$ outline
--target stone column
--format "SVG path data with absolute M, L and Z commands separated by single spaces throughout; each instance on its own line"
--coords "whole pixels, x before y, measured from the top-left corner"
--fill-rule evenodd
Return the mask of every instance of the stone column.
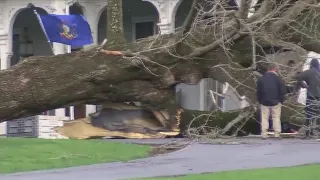
M 158 25 L 160 30 L 160 34 L 169 34 L 174 32 L 175 28 L 175 16 L 177 8 L 183 0 L 142 0 L 145 1 L 152 3 L 156 8 L 158 10 L 160 23 Z
M 97 14 L 99 13 L 94 9 L 98 9 L 94 6 L 96 6 L 93 2 L 91 6 L 86 6 L 87 10 L 86 11 L 86 18 L 90 26 L 93 40 L 93 44 L 91 45 L 96 45 L 98 40 L 98 24 L 99 18 Z M 92 113 L 95 113 L 96 111 L 96 105 L 86 105 L 86 116 L 87 116 Z M 86 46 L 85 47 L 85 48 L 90 47 L 90 45 Z
M 11 29 L 9 29 L 8 26 L 9 23 L 7 22 L 11 22 L 12 19 L 10 18 L 9 17 L 7 8 L 5 2 L 0 2 L 0 6 L 4 7 L 2 8 L 4 9 L 0 11 L 0 62 L 0 69 L 2 70 L 10 68 L 11 62 L 11 58 L 13 54 L 12 51 L 12 36 L 10 35 L 13 34 L 8 32 L 13 30 Z M 0 134 L 7 134 L 7 122 L 2 122 L 4 123 L 0 123 Z
M 0 34 L 0 52 L 1 66 L 1 70 L 6 69 L 10 67 L 10 60 L 12 56 L 12 50 L 8 48 L 10 48 L 9 43 L 13 43 L 12 42 L 8 42 L 12 39 L 8 37 L 10 35 L 6 34 L 2 34 L 1 36 Z
M 1 70 L 2 70 L 6 69 L 10 67 L 10 61 L 12 54 L 11 49 L 8 49 L 8 39 L 10 39 L 7 34 L 3 34 L 1 35 L 0 36 L 0 54 L 1 66 Z M 7 123 L 5 122 L 1 123 L 0 124 L 0 134 L 6 134 L 7 130 L 6 129 Z
M 52 7 L 50 8 L 52 12 L 51 13 L 63 15 L 68 13 L 69 6 L 64 3 L 66 2 L 62 1 L 55 1 L 52 5 Z M 67 53 L 67 45 L 66 45 L 59 43 L 53 43 L 53 49 L 54 55 L 64 54 Z M 66 116 L 66 112 L 65 108 L 60 108 L 55 110 L 55 116 L 64 117 Z M 71 109 L 73 108 L 70 108 L 70 116 L 73 116 L 73 112 L 74 113 Z
M 65 45 L 58 43 L 53 43 L 53 50 L 55 55 L 61 54 L 65 54 Z M 65 117 L 66 114 L 65 109 L 66 108 L 58 108 L 60 109 L 56 109 L 55 112 L 55 116 L 64 117 Z
M 96 19 L 95 15 L 94 17 L 93 17 L 89 15 L 89 17 L 87 19 L 90 26 L 92 36 L 93 40 L 93 44 L 85 46 L 86 47 L 90 47 L 92 45 L 96 45 L 98 42 L 98 33 Z
M 5 13 L 3 12 L 7 12 L 4 10 L 0 12 L 0 61 L 1 59 L 0 67 L 1 71 L 3 69 L 7 69 L 10 65 L 10 59 L 12 55 L 12 49 L 8 49 L 10 48 L 9 43 L 13 43 L 12 42 L 11 38 L 9 38 L 9 34 L 7 33 L 4 18 L 5 20 Z M 8 41 L 11 40 L 10 42 Z M 1 5 L 1 1 L 0 3 Z
M 85 48 L 87 48 L 93 45 L 96 45 L 98 40 L 98 22 L 100 17 L 98 17 L 98 13 L 100 13 L 96 10 L 100 7 L 99 3 L 91 2 L 91 1 L 87 3 L 81 3 L 85 8 L 85 10 L 84 15 L 87 20 L 91 30 L 93 40 L 93 44 L 85 46 Z M 87 103 L 86 108 L 86 116 L 87 116 L 92 113 L 95 113 L 96 111 L 96 105 L 88 105 Z
M 90 26 L 92 36 L 93 40 L 93 44 L 90 44 L 92 45 L 96 45 L 98 40 L 98 20 L 99 22 L 98 12 L 95 10 L 97 9 L 95 3 L 90 3 L 92 4 L 87 3 L 85 7 L 86 7 L 85 18 L 87 19 L 88 23 Z M 84 47 L 89 47 L 90 45 L 88 45 Z
M 65 14 L 65 4 L 61 1 L 57 1 L 53 3 L 51 8 L 49 9 L 53 12 L 49 12 L 51 13 L 63 15 Z M 52 45 L 54 55 L 65 54 L 65 45 L 63 44 L 57 43 L 53 43 L 53 47 Z M 64 117 L 66 113 L 64 108 L 60 108 L 55 110 L 55 116 L 57 116 Z
M 70 106 L 69 109 L 70 107 L 70 120 L 74 120 L 75 119 L 74 112 L 74 106 Z

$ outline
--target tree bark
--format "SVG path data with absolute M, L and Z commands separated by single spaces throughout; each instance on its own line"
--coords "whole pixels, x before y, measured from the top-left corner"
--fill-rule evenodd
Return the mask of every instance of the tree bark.
M 120 46 L 126 43 L 126 40 L 124 36 L 123 25 L 123 11 L 122 4 L 123 4 L 122 0 L 108 0 L 107 3 L 107 14 L 106 12 L 107 20 L 107 30 L 106 34 L 108 35 L 108 40 L 107 44 L 108 46 L 112 45 L 116 45 Z
M 119 56 L 106 54 L 95 48 L 94 49 L 54 56 L 31 57 L 6 70 L 0 71 L 0 82 L 2 85 L 0 88 L 0 119 L 4 121 L 25 116 L 37 114 L 46 110 L 84 103 L 95 104 L 106 101 L 113 102 L 139 101 L 146 105 L 152 106 L 156 108 L 164 108 L 174 100 L 174 85 L 178 83 L 188 83 L 195 84 L 209 72 L 209 68 L 219 63 L 222 59 L 208 63 L 199 64 L 195 61 L 183 61 L 176 57 L 165 52 L 159 52 L 153 51 L 137 54 L 132 56 L 131 53 L 124 52 Z M 134 52 L 142 52 L 145 44 L 155 41 L 156 45 L 160 39 L 149 38 L 149 39 L 132 44 L 135 48 L 130 49 Z M 161 41 L 164 42 L 171 38 L 165 35 Z M 217 54 L 214 53 L 209 55 L 213 58 Z M 227 82 L 224 79 L 220 82 Z

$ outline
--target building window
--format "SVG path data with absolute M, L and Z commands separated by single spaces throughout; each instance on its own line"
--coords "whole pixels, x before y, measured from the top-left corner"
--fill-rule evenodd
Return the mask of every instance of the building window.
M 158 33 L 157 20 L 157 18 L 155 17 L 134 17 L 132 20 L 132 35 L 133 41 L 135 41 L 139 39 L 146 38 L 150 36 L 152 36 Z
M 20 48 L 19 46 L 20 51 L 20 55 L 22 58 L 26 58 L 34 55 L 34 48 L 33 41 L 30 39 L 28 29 L 27 27 L 24 27 L 23 30 L 21 38 L 22 38 L 20 42 Z
M 211 79 L 209 79 L 206 81 L 207 85 L 207 89 L 208 93 L 206 93 L 206 98 L 205 110 L 207 111 L 220 109 L 222 110 L 224 106 L 223 104 L 224 102 L 222 97 L 216 94 L 214 94 L 214 97 L 217 104 L 214 104 L 213 101 L 211 94 L 209 93 L 209 89 L 210 90 L 216 93 L 221 94 L 224 87 L 224 84 L 218 81 Z
M 154 32 L 155 30 L 155 23 L 153 22 L 137 22 L 139 23 L 135 23 L 135 34 L 136 40 L 144 38 L 151 36 L 152 36 L 156 33 Z
M 71 111 L 70 108 L 71 107 L 67 107 L 66 109 L 65 107 L 65 115 L 66 117 L 70 117 L 71 112 L 69 111 Z

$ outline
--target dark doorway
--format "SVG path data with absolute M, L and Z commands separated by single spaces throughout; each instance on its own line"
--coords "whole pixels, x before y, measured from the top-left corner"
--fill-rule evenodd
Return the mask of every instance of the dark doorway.
M 65 115 L 66 117 L 70 117 L 71 113 L 70 111 L 70 107 L 64 108 L 65 110 Z
M 80 15 L 84 15 L 83 11 L 83 7 L 78 3 L 77 2 L 75 3 L 69 7 L 69 14 Z M 83 46 L 75 47 L 77 46 L 73 46 L 71 47 L 72 51 L 76 50 L 74 51 L 80 50 L 84 47 Z
M 20 59 L 20 34 L 14 34 L 13 37 L 13 42 L 12 46 L 13 50 L 12 49 L 13 53 L 13 54 L 11 58 L 11 66 L 15 65 L 16 64 L 17 64 Z
M 136 40 L 143 38 L 150 37 L 148 36 L 153 36 L 155 32 L 155 23 L 153 22 L 137 22 L 139 23 L 135 23 L 135 32 Z
M 86 105 L 78 105 L 74 106 L 74 119 L 85 118 L 86 116 Z

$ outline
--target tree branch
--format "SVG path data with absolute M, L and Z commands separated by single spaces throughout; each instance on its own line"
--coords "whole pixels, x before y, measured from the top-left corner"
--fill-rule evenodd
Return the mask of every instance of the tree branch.
M 300 0 L 296 2 L 295 3 L 293 6 L 283 13 L 283 14 L 279 19 L 279 20 L 273 23 L 272 24 L 270 29 L 271 29 L 274 34 L 276 34 L 282 31 L 282 30 L 286 24 L 295 20 L 301 13 L 303 11 L 307 8 L 310 7 L 311 4 L 315 4 L 316 2 L 313 0 Z
M 262 18 L 272 11 L 274 6 L 275 6 L 277 0 L 264 0 L 262 3 L 261 7 L 248 19 L 249 24 L 250 22 L 254 22 L 261 19 Z
M 219 135 L 224 135 L 226 132 L 231 131 L 229 130 L 244 119 L 250 118 L 250 114 L 252 115 L 254 111 L 251 110 L 253 109 L 249 109 L 249 108 L 247 109 L 242 112 L 240 112 L 238 116 L 233 120 L 228 123 L 224 128 L 219 131 Z
M 192 25 L 196 15 L 198 11 L 197 10 L 197 5 L 199 0 L 193 0 L 193 2 L 190 10 L 181 28 L 177 34 L 177 40 L 179 40 L 175 42 L 181 41 L 180 40 L 184 34 L 185 36 L 185 34 L 190 31 Z
M 248 18 L 249 8 L 250 10 L 252 0 L 241 0 L 240 7 L 238 11 L 236 16 L 241 19 L 246 19 Z
M 198 0 L 193 0 L 193 2 L 190 10 L 181 28 L 175 36 L 175 38 L 174 42 L 176 43 L 175 48 L 175 49 L 178 54 L 182 54 L 181 50 L 180 49 L 182 48 L 183 40 L 186 37 L 183 37 L 186 33 L 190 31 L 191 28 L 196 16 L 198 11 L 196 5 L 197 7 Z
M 241 34 L 237 31 L 239 30 L 235 30 L 231 32 L 230 32 L 226 35 L 208 45 L 195 49 L 194 50 L 188 57 L 198 57 L 204 55 L 209 52 L 214 50 L 216 48 L 220 47 L 221 44 L 233 42 L 235 40 L 241 37 Z

